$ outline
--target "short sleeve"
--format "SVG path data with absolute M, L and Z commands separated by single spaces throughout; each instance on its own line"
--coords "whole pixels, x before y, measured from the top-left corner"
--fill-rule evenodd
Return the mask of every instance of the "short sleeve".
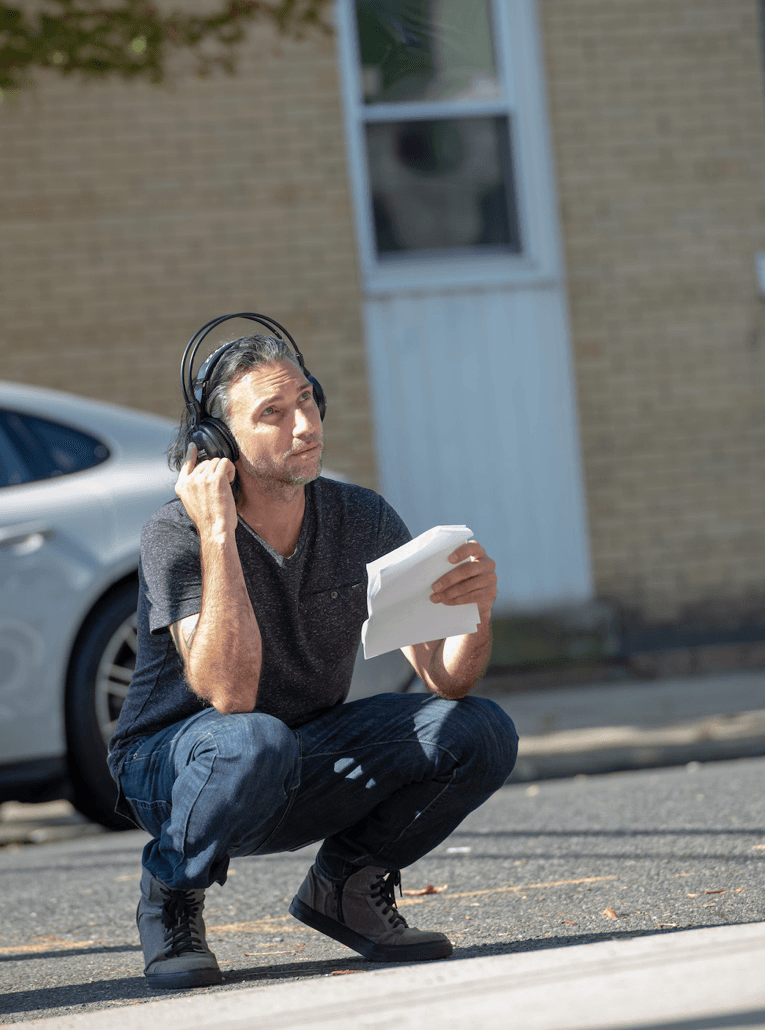
M 161 632 L 177 621 L 201 611 L 201 565 L 197 532 L 192 522 L 184 512 L 182 518 L 175 505 L 181 502 L 171 502 L 148 521 L 142 532 L 140 581 L 148 607 L 149 627 L 152 633 Z
M 412 539 L 412 535 L 403 520 L 398 514 L 384 499 L 380 498 L 381 507 L 379 519 L 378 540 L 378 553 L 375 557 L 380 557 L 401 546 Z

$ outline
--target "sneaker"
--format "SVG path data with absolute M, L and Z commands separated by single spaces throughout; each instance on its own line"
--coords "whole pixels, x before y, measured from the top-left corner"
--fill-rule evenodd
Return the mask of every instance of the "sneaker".
M 215 957 L 207 947 L 202 912 L 204 905 L 204 889 L 181 890 L 169 888 L 144 870 L 141 882 L 141 898 L 138 905 L 136 918 L 145 960 L 145 975 L 151 987 L 163 989 L 179 989 L 220 984 L 223 978 Z
M 388 962 L 422 961 L 447 957 L 452 954 L 452 944 L 443 934 L 421 931 L 415 927 L 409 927 L 396 908 L 394 889 L 400 885 L 400 872 L 369 866 L 351 875 L 339 886 L 322 878 L 312 866 L 290 907 L 290 912 L 295 918 L 356 951 L 369 961 Z

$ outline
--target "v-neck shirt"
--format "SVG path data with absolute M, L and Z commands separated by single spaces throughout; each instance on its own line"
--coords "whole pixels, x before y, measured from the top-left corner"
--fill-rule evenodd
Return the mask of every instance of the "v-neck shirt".
M 235 537 L 246 585 L 261 633 L 263 654 L 256 709 L 277 717 L 290 726 L 299 726 L 346 700 L 363 625 L 366 616 L 367 564 L 412 538 L 403 521 L 379 494 L 361 487 L 321 477 L 306 486 L 306 505 L 297 546 L 288 558 L 276 551 L 240 518 Z M 167 630 L 174 623 L 201 610 L 202 579 L 198 531 L 178 498 L 156 511 L 143 529 L 139 572 L 138 649 L 135 672 L 110 747 L 110 764 L 116 772 L 131 744 L 193 714 L 206 705 L 185 682 L 182 660 Z

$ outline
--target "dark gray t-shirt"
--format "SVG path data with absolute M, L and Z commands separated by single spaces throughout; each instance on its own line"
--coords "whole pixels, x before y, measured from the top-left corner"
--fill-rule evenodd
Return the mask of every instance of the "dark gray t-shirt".
M 366 616 L 367 564 L 412 538 L 402 520 L 380 495 L 361 487 L 320 478 L 306 487 L 306 508 L 296 552 L 287 558 L 276 552 L 240 519 L 235 537 L 248 591 L 263 640 L 263 658 L 256 709 L 281 718 L 288 726 L 299 726 L 344 701 L 349 689 L 362 626 Z M 132 743 L 198 712 L 205 704 L 185 683 L 182 661 L 167 629 L 172 623 L 201 610 L 201 573 L 198 534 L 179 499 L 160 508 L 142 530 L 136 670 L 110 745 L 109 763 L 115 778 Z

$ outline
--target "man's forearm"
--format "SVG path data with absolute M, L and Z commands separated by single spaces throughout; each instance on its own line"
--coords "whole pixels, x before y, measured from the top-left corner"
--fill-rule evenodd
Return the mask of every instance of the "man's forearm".
M 488 664 L 491 653 L 491 629 L 490 622 L 481 623 L 475 633 L 451 637 L 406 649 L 412 663 L 428 689 L 442 697 L 456 699 L 466 696 L 482 676 Z
M 484 673 L 490 660 L 492 641 L 491 625 L 488 621 L 485 625 L 481 624 L 475 633 L 456 637 L 449 637 L 444 640 L 441 651 L 441 675 L 444 684 L 440 692 L 450 696 L 464 696 L 475 686 Z
M 200 541 L 202 566 L 202 601 L 200 615 L 186 655 L 186 678 L 193 690 L 224 714 L 252 711 L 256 704 L 262 660 L 262 643 L 259 628 L 246 588 L 234 538 L 221 535 Z

